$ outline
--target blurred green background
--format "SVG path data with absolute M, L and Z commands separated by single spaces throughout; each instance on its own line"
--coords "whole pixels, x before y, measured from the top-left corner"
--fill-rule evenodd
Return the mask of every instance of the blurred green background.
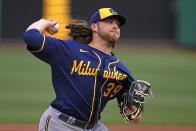
M 196 125 L 196 83 L 196 52 L 191 50 L 174 47 L 148 47 L 150 48 L 128 45 L 130 46 L 120 46 L 115 49 L 115 53 L 125 65 L 127 65 L 135 79 L 141 79 L 151 82 L 154 98 L 150 99 L 148 97 L 143 115 L 143 119 L 140 124 L 143 125 Z M 50 66 L 39 60 L 26 51 L 25 44 L 18 46 L 0 46 L 0 123 L 4 124 L 21 123 L 38 124 L 42 114 L 49 105 L 49 104 L 55 97 L 51 81 Z M 102 121 L 106 124 L 126 124 L 119 113 L 119 109 L 115 100 L 109 102 L 102 115 Z
M 51 81 L 51 76 L 50 67 L 36 58 L 26 51 L 24 43 L 21 43 L 22 34 L 31 23 L 43 17 L 44 8 L 46 8 L 45 2 L 49 2 L 49 6 L 52 7 L 50 1 L 54 4 L 58 4 L 59 1 L 65 3 L 60 6 L 66 7 L 67 11 L 61 16 L 71 16 L 74 18 L 80 18 L 89 21 L 90 16 L 96 9 L 104 7 L 112 7 L 127 17 L 127 25 L 123 28 L 121 37 L 125 42 L 120 43 L 118 47 L 113 51 L 130 70 L 135 79 L 142 79 L 150 82 L 152 86 L 152 90 L 154 95 L 154 99 L 147 99 L 143 115 L 143 119 L 139 125 L 196 125 L 196 53 L 195 49 L 196 45 L 196 33 L 195 0 L 153 0 L 127 1 L 121 2 L 119 7 L 119 1 L 101 0 L 97 1 L 87 0 L 83 1 L 73 0 L 60 0 L 56 1 L 48 0 L 0 0 L 0 124 L 38 124 L 41 116 L 55 96 Z M 114 125 L 121 124 L 126 125 L 119 112 L 116 100 L 112 100 L 106 107 L 103 112 L 101 121 L 108 125 L 110 124 Z M 50 9 L 51 13 L 59 10 Z M 138 46 L 133 43 L 138 41 Z M 125 43 L 132 43 L 129 46 Z M 13 43 L 13 41 L 18 42 L 20 43 Z M 159 42 L 163 43 L 160 46 Z

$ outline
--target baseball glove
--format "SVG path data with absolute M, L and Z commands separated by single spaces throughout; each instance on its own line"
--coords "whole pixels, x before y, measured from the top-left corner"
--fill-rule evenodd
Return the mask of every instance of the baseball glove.
M 123 100 L 120 104 L 120 112 L 125 120 L 128 121 L 134 120 L 135 119 L 139 117 L 143 111 L 146 96 L 148 96 L 150 94 L 152 97 L 151 87 L 149 83 L 145 81 L 141 80 L 135 80 L 131 85 L 128 91 L 123 94 Z M 128 112 L 127 109 L 130 109 Z

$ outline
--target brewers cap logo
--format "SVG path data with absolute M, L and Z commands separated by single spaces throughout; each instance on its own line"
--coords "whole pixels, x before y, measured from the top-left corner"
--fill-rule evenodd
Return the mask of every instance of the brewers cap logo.
M 117 15 L 119 14 L 114 10 L 111 8 L 109 10 L 112 14 Z
M 126 20 L 124 16 L 118 14 L 114 9 L 110 8 L 102 8 L 100 9 L 94 13 L 91 17 L 90 24 L 100 22 L 102 20 L 110 17 L 113 16 L 120 22 L 120 26 L 124 25 L 126 22 Z

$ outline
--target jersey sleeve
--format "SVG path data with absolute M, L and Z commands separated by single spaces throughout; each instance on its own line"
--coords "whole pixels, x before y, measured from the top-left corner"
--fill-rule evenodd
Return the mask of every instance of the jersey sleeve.
M 28 31 L 23 33 L 23 39 L 27 45 L 27 48 L 30 52 L 41 60 L 42 60 L 49 64 L 54 64 L 58 62 L 59 60 L 59 53 L 61 53 L 61 50 L 63 45 L 66 46 L 66 44 L 61 40 L 59 40 L 55 38 L 50 37 L 40 33 L 38 30 L 34 29 Z
M 127 71 L 127 77 L 123 82 L 123 88 L 119 93 L 117 96 L 117 101 L 119 105 L 122 100 L 123 102 L 123 98 L 122 95 L 127 91 L 134 80 L 135 80 L 128 69 L 127 69 L 126 73 Z

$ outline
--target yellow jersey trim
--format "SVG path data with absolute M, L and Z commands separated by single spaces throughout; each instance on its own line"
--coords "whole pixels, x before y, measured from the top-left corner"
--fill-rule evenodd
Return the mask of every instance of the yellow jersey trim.
M 44 39 L 43 40 L 42 47 L 38 50 L 32 51 L 30 52 L 34 53 L 42 51 L 45 43 L 45 35 L 43 35 Z
M 113 62 L 112 62 L 108 64 L 108 69 L 110 73 L 110 68 L 109 68 L 111 64 L 118 63 L 120 61 L 118 60 Z
M 89 52 L 82 49 L 80 49 L 80 52 Z
M 48 130 L 49 121 L 51 117 L 50 114 L 47 118 L 45 127 L 45 131 L 49 131 Z
M 95 93 L 96 87 L 97 76 L 97 72 L 95 76 L 94 89 L 93 98 L 91 110 L 90 116 L 88 121 L 86 125 L 85 126 L 86 129 L 91 120 L 93 111 L 94 109 Z M 98 70 L 100 68 L 101 62 L 101 58 L 100 57 L 96 52 L 92 51 L 98 58 L 99 60 L 99 64 L 97 68 Z
M 103 94 L 102 96 L 102 92 L 103 88 L 108 80 L 108 77 L 102 86 L 101 91 L 101 96 L 99 101 L 99 105 L 97 113 L 97 120 L 94 122 L 98 121 L 98 113 L 100 110 L 101 101 Z
M 97 120 L 95 121 L 98 121 L 98 113 L 100 110 L 101 103 L 102 97 L 103 96 L 102 93 L 103 88 L 108 80 L 108 77 L 102 86 L 101 91 L 101 95 L 100 99 L 99 106 L 97 113 Z M 120 61 L 118 60 L 113 62 L 112 62 L 108 64 L 108 69 L 110 73 L 110 68 L 109 68 L 111 64 L 118 63 Z

